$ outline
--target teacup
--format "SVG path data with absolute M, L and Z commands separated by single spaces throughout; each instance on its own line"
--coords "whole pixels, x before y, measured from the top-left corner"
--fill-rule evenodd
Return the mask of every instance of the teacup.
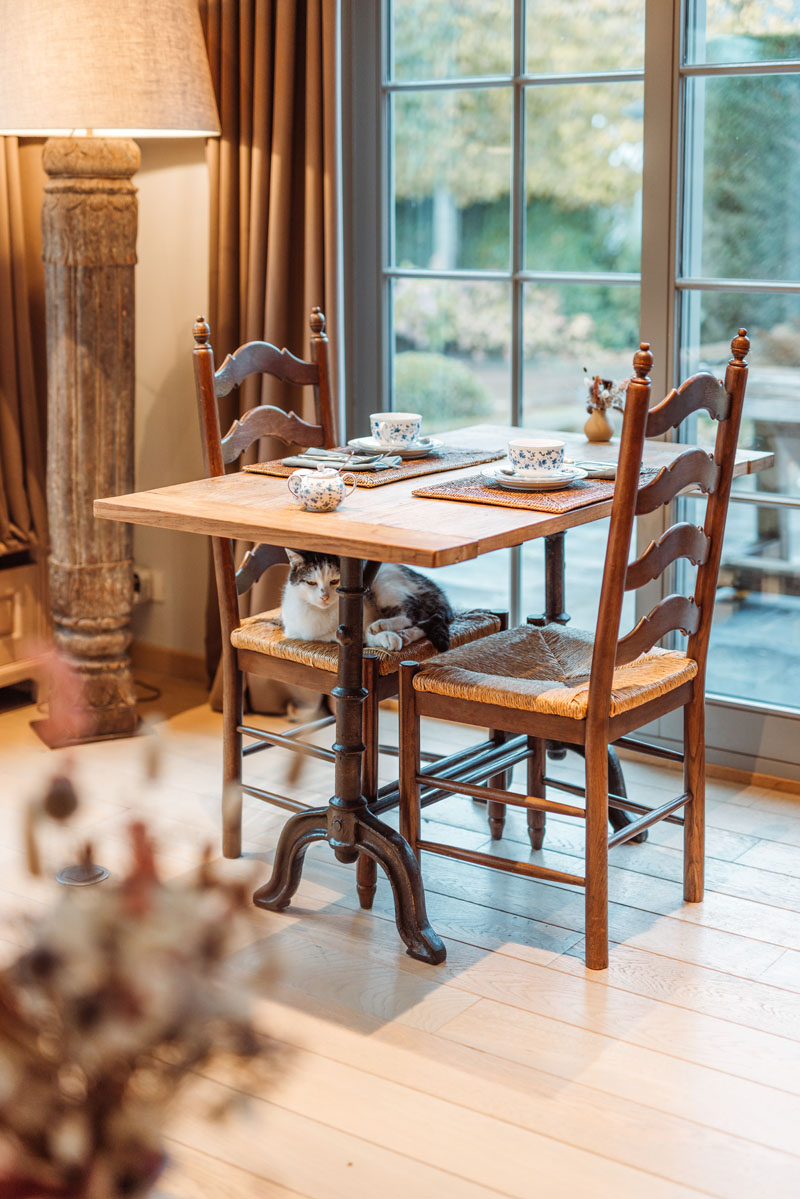
M 302 468 L 294 471 L 287 481 L 287 486 L 292 494 L 307 511 L 328 512 L 336 509 L 345 497 L 350 494 L 357 484 L 353 473 L 340 474 L 338 470 L 331 467 L 321 467 L 316 469 Z
M 555 473 L 564 470 L 564 441 L 552 439 L 521 438 L 510 441 L 508 445 L 508 454 L 513 470 L 520 475 Z
M 381 412 L 369 414 L 371 436 L 378 442 L 391 448 L 404 448 L 412 446 L 418 442 L 421 428 L 422 418 L 421 414 L 406 412 Z

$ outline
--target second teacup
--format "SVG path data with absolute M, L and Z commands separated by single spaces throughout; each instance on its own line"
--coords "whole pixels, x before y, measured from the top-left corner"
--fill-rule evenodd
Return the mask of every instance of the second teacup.
M 412 446 L 418 442 L 421 428 L 422 418 L 421 414 L 406 412 L 381 412 L 370 414 L 370 429 L 373 439 L 388 447 L 401 448 Z
M 560 440 L 548 439 L 520 438 L 510 441 L 508 445 L 508 456 L 514 471 L 520 474 L 530 474 L 553 473 L 564 469 L 564 442 Z

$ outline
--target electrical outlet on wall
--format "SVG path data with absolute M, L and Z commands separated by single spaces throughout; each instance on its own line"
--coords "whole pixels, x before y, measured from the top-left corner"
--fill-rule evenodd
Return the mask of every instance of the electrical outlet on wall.
M 133 574 L 134 598 L 134 604 L 155 603 L 163 603 L 165 598 L 164 575 L 162 571 L 145 567 L 135 566 Z

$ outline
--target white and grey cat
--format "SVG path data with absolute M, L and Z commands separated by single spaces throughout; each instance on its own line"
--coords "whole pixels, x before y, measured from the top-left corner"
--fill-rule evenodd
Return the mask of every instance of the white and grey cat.
M 443 591 L 426 576 L 401 565 L 381 564 L 365 597 L 364 612 L 364 645 L 396 651 L 427 636 L 439 652 L 450 648 L 449 626 L 454 614 Z M 287 637 L 308 640 L 333 641 L 339 621 L 337 589 L 340 579 L 339 557 L 313 552 L 301 553 L 287 549 L 291 572 L 283 589 L 281 612 L 283 630 Z

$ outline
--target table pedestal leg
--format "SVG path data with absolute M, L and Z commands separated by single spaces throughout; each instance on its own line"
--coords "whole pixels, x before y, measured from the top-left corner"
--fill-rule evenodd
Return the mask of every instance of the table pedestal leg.
M 285 909 L 299 885 L 305 851 L 313 841 L 326 839 L 340 862 L 354 862 L 363 851 L 382 866 L 393 888 L 397 928 L 410 956 L 436 965 L 445 960 L 446 948 L 428 922 L 419 865 L 406 840 L 369 811 L 361 789 L 361 769 L 363 753 L 361 709 L 366 693 L 362 685 L 363 600 L 365 591 L 362 561 L 342 557 L 339 608 L 340 624 L 335 635 L 340 647 L 338 681 L 332 693 L 337 702 L 335 792 L 327 808 L 314 809 L 292 816 L 280 835 L 271 880 L 253 894 L 254 905 L 275 910 Z
M 545 611 L 540 615 L 527 617 L 527 623 L 539 627 L 553 623 L 566 624 L 572 617 L 564 610 L 565 594 L 565 562 L 564 531 L 546 536 L 544 540 L 545 572 Z

